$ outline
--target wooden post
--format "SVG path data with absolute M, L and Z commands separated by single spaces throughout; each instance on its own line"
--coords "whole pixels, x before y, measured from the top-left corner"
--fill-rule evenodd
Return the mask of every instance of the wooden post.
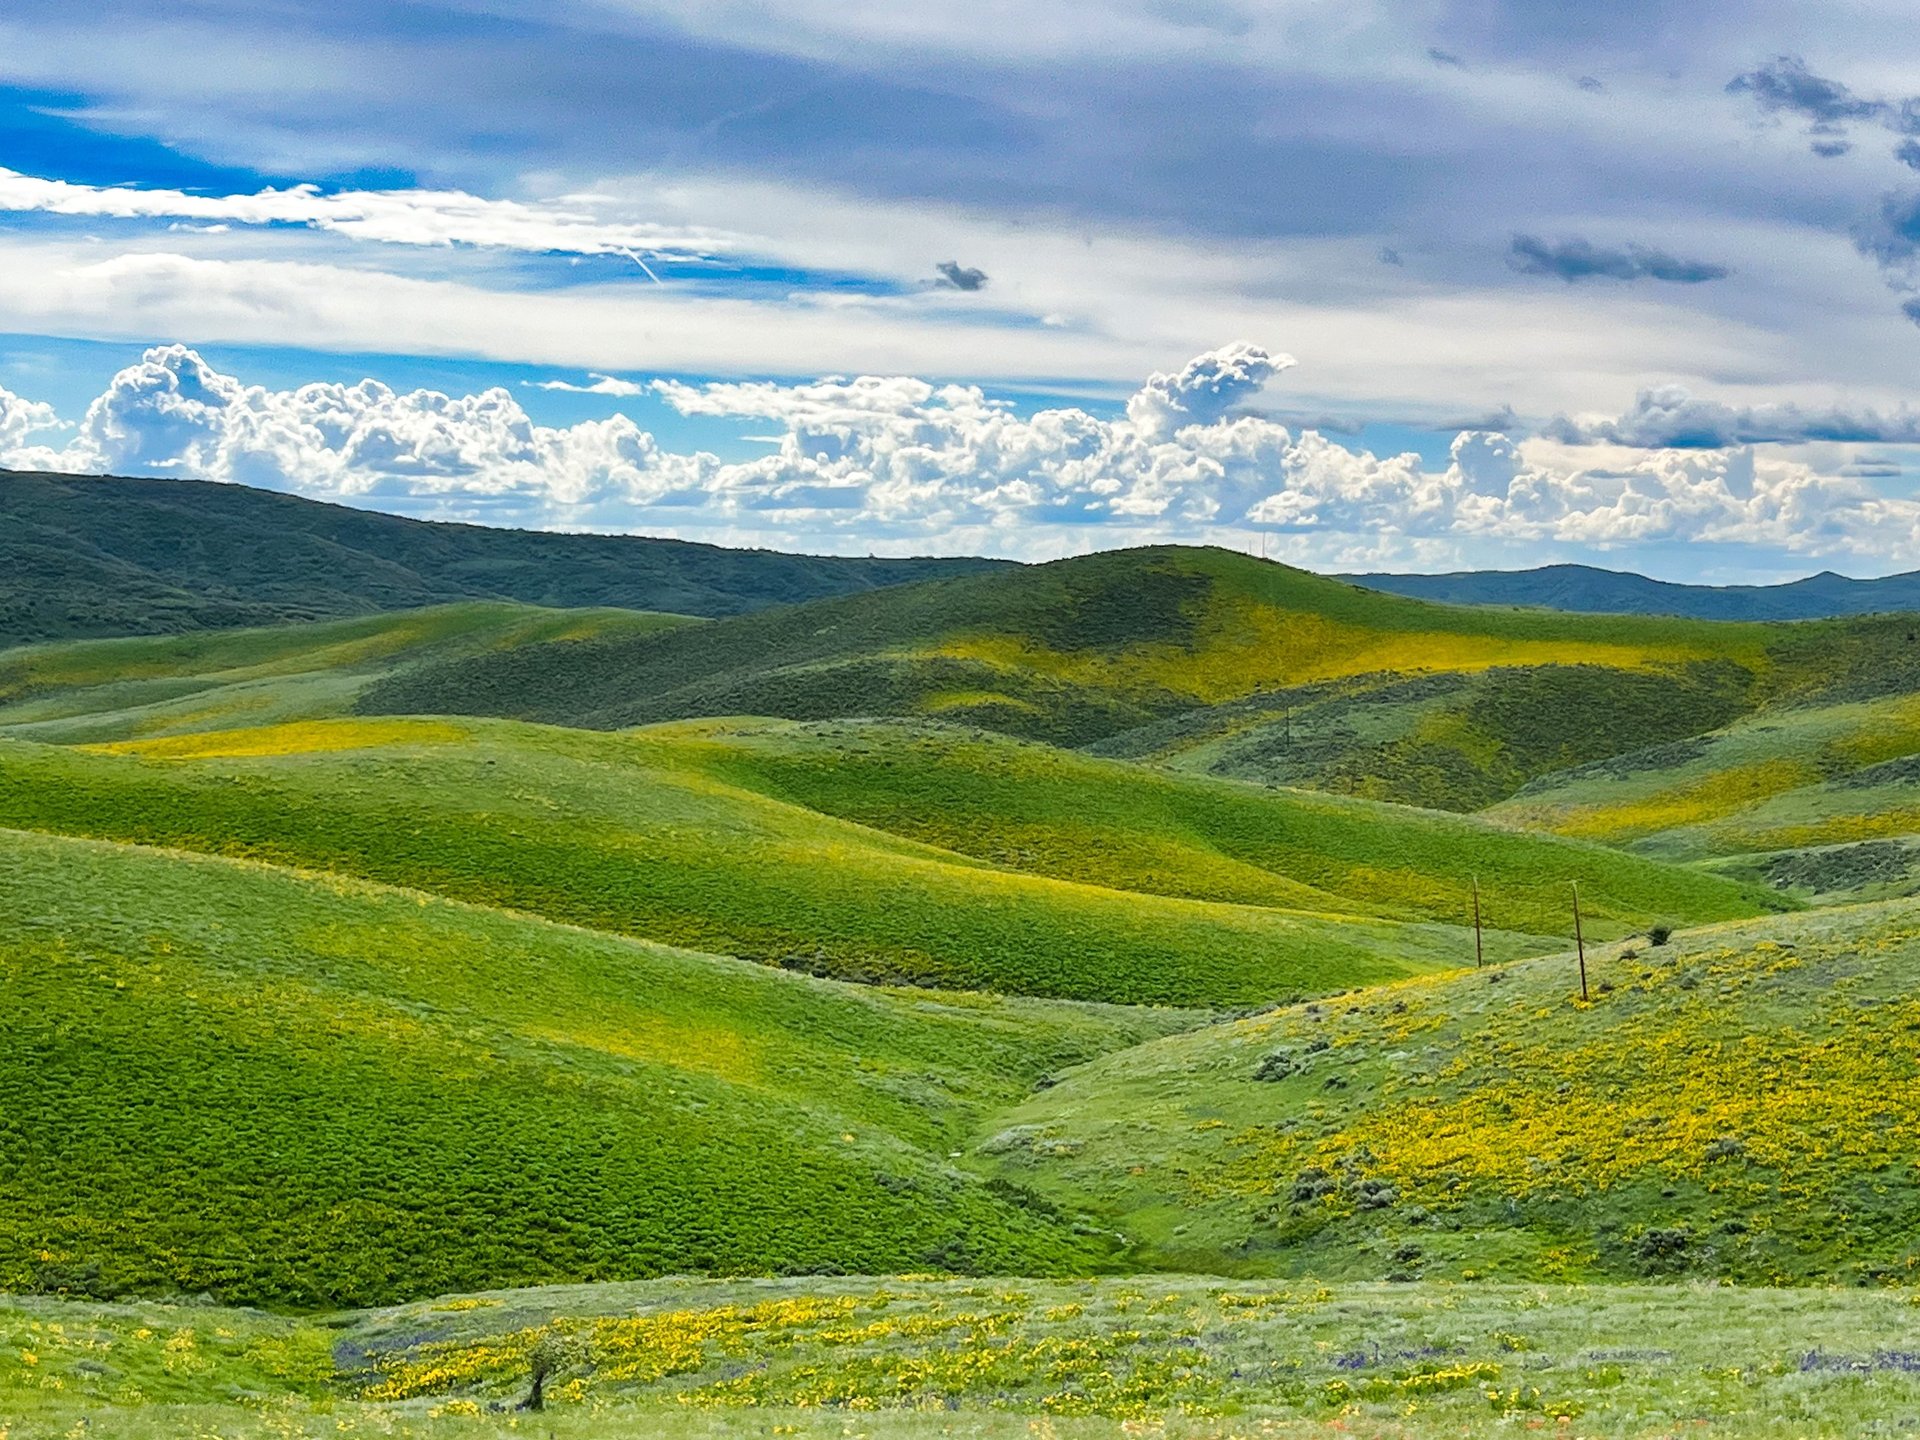
M 1584 945 L 1580 914 L 1577 882 L 1572 882 L 1573 914 L 1576 930 L 1576 941 L 1579 964 L 1581 991 L 1581 997 L 1584 1003 L 1589 1000 L 1587 977 L 1584 955 Z
M 1481 902 L 1477 876 L 1472 880 L 1474 926 L 1476 950 L 1476 968 L 1483 968 L 1483 951 Z

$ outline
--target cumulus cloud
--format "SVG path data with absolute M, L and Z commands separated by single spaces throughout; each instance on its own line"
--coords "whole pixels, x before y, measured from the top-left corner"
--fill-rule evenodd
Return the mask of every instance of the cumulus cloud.
M 1904 557 L 1920 535 L 1920 504 L 1865 489 L 1885 455 L 1839 456 L 1833 474 L 1757 451 L 1742 438 L 1902 438 L 1920 425 L 1905 415 L 1868 422 L 1784 406 L 1713 410 L 1674 392 L 1650 391 L 1628 416 L 1571 434 L 1602 453 L 1551 436 L 1527 441 L 1490 428 L 1462 430 L 1441 467 L 1410 453 L 1380 456 L 1245 410 L 1240 403 L 1292 361 L 1250 344 L 1235 344 L 1148 379 L 1116 418 L 1069 406 L 1024 413 L 977 388 L 901 376 L 830 377 L 806 383 L 649 381 L 647 391 L 681 414 L 757 422 L 775 431 L 772 452 L 742 461 L 667 450 L 624 415 L 563 427 L 541 426 L 502 388 L 459 397 L 428 390 L 401 393 L 375 381 L 269 390 L 220 372 L 187 346 L 156 347 L 116 375 L 57 452 L 31 442 L 58 422 L 50 409 L 0 391 L 0 464 L 206 477 L 414 511 L 549 526 L 642 530 L 793 546 L 967 548 L 1026 555 L 1146 540 L 1212 541 L 1265 529 L 1295 558 L 1324 564 L 1445 562 L 1466 547 L 1619 546 L 1664 541 L 1765 545 L 1800 554 Z M 1665 437 L 1663 449 L 1626 449 Z
M 1193 359 L 1178 373 L 1157 373 L 1128 401 L 1127 416 L 1144 434 L 1168 435 L 1186 424 L 1209 424 L 1264 387 L 1274 376 L 1297 363 L 1291 355 L 1273 354 L 1252 344 L 1238 343 Z
M 984 288 L 988 282 L 989 276 L 981 269 L 963 266 L 956 261 L 950 260 L 941 262 L 935 267 L 940 277 L 940 283 L 950 288 L 968 292 L 975 292 Z
M 1567 444 L 1613 444 L 1644 448 L 1706 449 L 1765 443 L 1797 443 L 1818 442 L 1920 444 L 1920 412 L 1903 408 L 1890 414 L 1841 408 L 1806 409 L 1792 403 L 1739 406 L 1695 398 L 1682 386 L 1664 386 L 1642 390 L 1629 410 L 1617 418 L 1577 421 L 1561 415 L 1550 422 L 1543 433 Z
M 564 255 L 700 259 L 734 247 L 739 242 L 728 235 L 605 218 L 605 201 L 586 195 L 544 205 L 484 198 L 460 191 L 410 190 L 326 192 L 310 184 L 245 194 L 201 195 L 176 190 L 128 186 L 98 186 L 43 179 L 0 167 L 0 212 L 132 220 L 142 219 L 203 222 L 205 228 L 293 226 L 381 243 L 422 247 L 467 246 Z
M 1551 243 L 1525 234 L 1514 236 L 1509 250 L 1509 264 L 1520 273 L 1555 276 L 1569 283 L 1600 277 L 1630 281 L 1648 279 L 1685 284 L 1694 284 L 1724 278 L 1731 272 L 1724 266 L 1706 261 L 1676 257 L 1664 251 L 1640 245 L 1602 246 L 1579 237 Z
M 29 437 L 58 428 L 60 423 L 55 411 L 47 404 L 27 400 L 0 386 L 0 453 L 20 455 L 27 451 Z

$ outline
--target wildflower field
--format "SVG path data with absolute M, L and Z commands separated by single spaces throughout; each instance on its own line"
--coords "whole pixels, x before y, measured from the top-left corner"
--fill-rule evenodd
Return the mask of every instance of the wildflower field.
M 1905 901 L 1700 929 L 1658 947 L 1641 940 L 1589 949 L 1587 1000 L 1570 954 L 1371 989 L 1194 1031 L 1088 1066 L 1006 1115 L 981 1148 L 1007 1175 L 1130 1235 L 1140 1264 L 1180 1268 L 1205 1256 L 1232 1273 L 1425 1278 L 1651 1279 L 1686 1273 L 1761 1284 L 1821 1282 L 1905 1285 L 1920 1277 L 1920 1109 L 1920 902 Z
M 74 1431 L 130 1437 L 509 1436 L 1030 1437 L 1454 1436 L 1458 1435 L 1839 1437 L 1896 1427 L 1920 1405 L 1920 1308 L 1887 1291 L 1613 1287 L 1226 1283 L 1192 1276 L 1081 1281 L 827 1280 L 687 1281 L 478 1293 L 377 1310 L 287 1318 L 206 1306 L 0 1300 L 0 1422 L 11 1440 L 48 1440 Z M 536 1365 L 544 1372 L 540 1412 L 523 1411 Z

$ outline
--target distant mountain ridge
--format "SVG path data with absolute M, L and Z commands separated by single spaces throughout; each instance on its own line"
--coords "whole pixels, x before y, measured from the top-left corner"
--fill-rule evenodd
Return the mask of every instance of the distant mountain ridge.
M 509 600 L 555 607 L 614 607 L 716 617 L 913 581 L 976 573 L 1007 563 L 983 559 L 887 559 L 805 556 L 653 538 L 552 533 L 414 520 L 235 485 L 192 480 L 85 477 L 0 471 L 0 646 L 54 639 L 179 632 L 343 617 L 468 600 Z
M 1364 587 L 1409 597 L 1454 604 L 1526 606 L 1585 613 L 1661 614 L 1714 620 L 1798 620 L 1920 609 L 1920 571 L 1861 581 L 1827 571 L 1795 581 L 1772 585 L 1707 586 L 1660 581 L 1636 574 L 1574 564 L 1563 564 L 1518 571 L 1467 571 L 1442 574 L 1347 574 L 1334 577 Z

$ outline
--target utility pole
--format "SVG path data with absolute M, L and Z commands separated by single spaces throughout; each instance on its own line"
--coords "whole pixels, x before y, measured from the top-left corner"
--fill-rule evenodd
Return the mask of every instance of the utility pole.
M 1476 969 L 1483 967 L 1483 952 L 1481 902 L 1477 876 L 1472 880 L 1473 912 L 1476 954 Z
M 1587 1002 L 1589 998 L 1584 952 L 1584 944 L 1581 923 L 1577 881 L 1572 882 L 1573 914 L 1576 931 L 1576 942 L 1579 964 L 1582 1002 Z

